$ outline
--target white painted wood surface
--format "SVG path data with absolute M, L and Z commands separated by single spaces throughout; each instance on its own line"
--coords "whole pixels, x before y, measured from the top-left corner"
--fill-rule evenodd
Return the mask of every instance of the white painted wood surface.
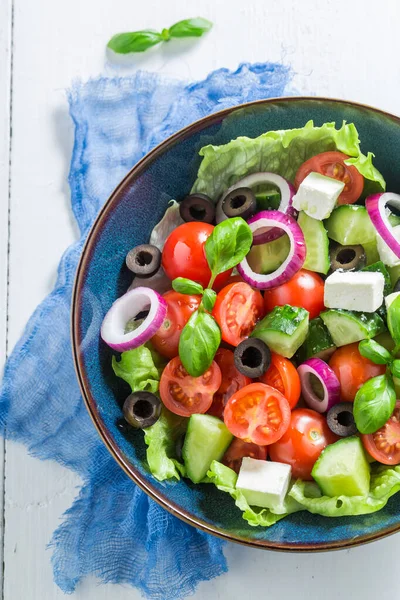
M 124 0 L 0 0 L 0 363 L 4 362 L 7 318 L 9 350 L 17 340 L 29 315 L 54 284 L 57 263 L 65 247 L 73 241 L 77 233 L 69 207 L 69 193 L 66 181 L 74 133 L 67 112 L 65 90 L 75 77 L 87 78 L 102 73 L 123 75 L 138 67 L 192 80 L 204 77 L 212 69 L 223 66 L 234 68 L 242 61 L 278 60 L 290 64 L 295 72 L 295 86 L 304 93 L 353 99 L 400 113 L 400 38 L 398 31 L 400 8 L 397 0 L 354 0 L 345 4 L 332 0 L 284 0 L 252 0 L 249 4 L 238 0 L 154 0 L 147 2 Z M 399 535 L 371 545 L 347 551 L 304 556 L 262 552 L 232 545 L 226 549 L 230 570 L 227 575 L 200 585 L 195 596 L 198 600 L 237 599 L 258 597 L 347 599 L 351 597 L 370 600 L 390 590 L 390 597 L 400 598 L 400 582 L 398 575 Z M 7 442 L 5 468 L 4 600 L 58 600 L 64 596 L 52 582 L 50 552 L 44 549 L 64 510 L 72 503 L 79 480 L 60 466 L 31 459 L 23 447 Z M 113 33 L 127 29 L 162 28 L 179 19 L 199 15 L 209 18 L 216 24 L 209 36 L 192 44 L 168 45 L 120 65 L 107 63 L 105 44 Z M 138 591 L 123 586 L 97 586 L 95 580 L 87 580 L 79 587 L 75 598 L 89 600 L 140 598 Z M 12 97 L 12 157 L 10 197 L 10 251 L 8 256 L 8 189 L 11 38 L 12 1 L 14 5 L 14 51 Z M 4 461 L 0 444 L 0 469 Z M 7 315 L 7 273 L 9 302 Z M 0 511 L 3 494 L 0 486 Z

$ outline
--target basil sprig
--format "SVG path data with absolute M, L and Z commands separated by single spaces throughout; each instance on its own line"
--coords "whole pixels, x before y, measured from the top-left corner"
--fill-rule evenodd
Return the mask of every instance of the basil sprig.
M 373 339 L 363 340 L 359 343 L 359 351 L 362 356 L 370 360 L 376 364 L 391 364 L 393 358 L 389 351 Z
M 212 23 L 204 18 L 198 17 L 180 21 L 171 26 L 169 29 L 163 29 L 160 33 L 153 30 L 144 30 L 122 33 L 114 35 L 110 40 L 107 45 L 113 51 L 120 54 L 136 53 L 143 52 L 156 45 L 162 42 L 167 42 L 173 38 L 198 37 L 209 31 L 212 27 Z
M 188 373 L 194 377 L 200 377 L 210 366 L 221 341 L 221 332 L 219 326 L 210 314 L 201 310 L 197 310 L 192 315 L 182 331 L 179 342 L 179 355 L 182 363 Z
M 396 395 L 392 379 L 386 375 L 380 375 L 369 380 L 359 389 L 355 397 L 353 409 L 355 422 L 360 433 L 365 434 L 375 433 L 379 429 L 386 423 L 392 414 L 396 403 Z
M 196 295 L 203 294 L 203 289 L 202 285 L 188 278 L 179 277 L 172 280 L 172 286 L 175 291 L 183 294 L 190 295 Z
M 216 301 L 217 295 L 215 291 L 211 289 L 207 288 L 204 292 L 203 294 L 202 303 L 205 309 L 210 312 L 213 310 Z

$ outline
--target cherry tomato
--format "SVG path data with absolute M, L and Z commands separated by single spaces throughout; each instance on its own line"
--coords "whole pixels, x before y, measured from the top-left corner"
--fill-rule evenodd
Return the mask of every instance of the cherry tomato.
M 266 445 L 271 444 L 281 438 L 289 425 L 290 419 L 290 407 L 286 398 L 279 392 L 270 386 L 260 383 L 252 383 L 235 393 L 227 402 L 224 413 L 224 420 L 227 427 L 234 436 L 257 445 Z
M 210 367 L 204 374 L 199 377 L 193 377 L 189 375 L 183 366 L 179 357 L 175 357 L 168 363 L 163 372 L 161 378 L 159 391 L 162 402 L 171 412 L 186 417 L 196 413 L 206 413 L 212 403 L 213 395 L 220 388 L 222 378 L 220 369 L 217 364 L 213 361 Z
M 231 396 L 240 389 L 251 383 L 251 379 L 245 376 L 236 369 L 234 362 L 234 355 L 232 351 L 225 348 L 220 348 L 215 355 L 214 360 L 220 368 L 222 376 L 222 381 L 218 390 L 214 395 L 211 407 L 207 412 L 223 420 L 223 415 L 226 403 Z
M 289 427 L 281 439 L 269 447 L 269 454 L 272 461 L 280 462 L 290 464 L 292 468 L 292 477 L 307 480 L 312 480 L 311 473 L 313 467 L 317 459 L 326 446 L 333 443 L 339 439 L 336 435 L 331 432 L 327 424 L 325 417 L 313 410 L 309 409 L 297 409 L 292 412 Z
M 378 365 L 361 355 L 358 349 L 359 341 L 339 348 L 333 353 L 329 361 L 329 365 L 333 370 L 339 380 L 341 389 L 341 400 L 346 401 L 353 402 L 357 392 L 364 383 L 371 378 L 385 373 L 386 369 L 386 365 Z
M 229 284 L 218 293 L 217 299 L 212 313 L 221 329 L 223 340 L 231 345 L 236 346 L 250 335 L 258 319 L 263 315 L 264 311 L 262 294 L 258 291 L 254 290 L 246 283 L 237 282 Z
M 249 457 L 260 460 L 267 460 L 267 446 L 261 446 L 235 438 L 226 452 L 222 460 L 222 463 L 232 469 L 237 473 L 239 473 L 243 457 Z
M 265 292 L 264 297 L 264 302 L 266 313 L 271 312 L 275 306 L 281 306 L 288 304 L 293 306 L 302 307 L 309 311 L 309 315 L 310 319 L 317 317 L 324 308 L 324 282 L 320 276 L 315 273 L 305 270 L 300 270 L 287 282 L 271 290 Z
M 213 231 L 214 226 L 206 223 L 196 222 L 188 222 L 179 226 L 170 234 L 165 243 L 162 255 L 162 265 L 167 276 L 172 280 L 178 277 L 188 278 L 199 283 L 205 288 L 208 284 L 211 277 L 211 273 L 207 261 L 204 248 L 204 244 Z M 215 283 L 216 288 L 221 285 L 231 276 L 232 269 L 217 276 Z
M 271 364 L 269 368 L 263 376 L 259 378 L 261 382 L 266 384 L 276 389 L 283 394 L 288 401 L 291 409 L 293 409 L 297 404 L 300 398 L 301 390 L 300 378 L 296 369 L 291 361 L 275 353 L 271 353 Z
M 395 465 L 400 464 L 400 402 L 397 402 L 394 411 L 392 415 L 385 425 L 373 434 L 361 435 L 362 442 L 368 453 L 377 461 L 386 465 Z
M 301 165 L 296 174 L 295 179 L 295 187 L 297 189 L 306 176 L 313 172 L 317 172 L 345 183 L 345 187 L 339 197 L 338 204 L 351 204 L 357 201 L 362 193 L 364 185 L 364 179 L 355 166 L 350 165 L 346 165 L 344 161 L 351 157 L 340 152 L 334 151 L 329 151 L 317 155 L 311 158 Z
M 163 296 L 167 303 L 167 311 L 166 316 L 160 328 L 151 340 L 152 344 L 159 353 L 168 358 L 172 358 L 178 355 L 179 338 L 182 330 L 192 314 L 198 307 L 201 300 L 201 296 L 193 295 L 187 295 L 172 291 L 168 291 Z

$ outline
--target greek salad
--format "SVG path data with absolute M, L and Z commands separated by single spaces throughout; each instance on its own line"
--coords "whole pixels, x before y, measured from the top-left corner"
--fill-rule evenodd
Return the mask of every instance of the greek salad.
M 153 229 L 149 242 L 133 248 L 126 257 L 126 267 L 135 275 L 129 290 L 110 307 L 101 327 L 101 339 L 116 352 L 112 359 L 113 372 L 129 384 L 132 392 L 123 402 L 124 426 L 143 430 L 149 470 L 158 481 L 186 477 L 196 484 L 209 484 L 230 495 L 250 526 L 270 526 L 290 513 L 305 510 L 328 517 L 367 514 L 381 509 L 400 488 L 400 368 L 400 195 L 387 191 L 383 175 L 374 167 L 372 154 L 363 155 L 355 124 L 314 126 L 311 120 L 303 128 L 268 132 L 256 138 L 240 137 L 224 145 L 202 147 L 199 173 L 189 194 L 178 202 L 172 199 L 160 223 Z

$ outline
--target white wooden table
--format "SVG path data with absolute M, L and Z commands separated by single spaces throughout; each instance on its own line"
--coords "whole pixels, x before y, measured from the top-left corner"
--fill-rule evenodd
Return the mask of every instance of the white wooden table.
M 57 264 L 64 249 L 75 239 L 77 232 L 70 209 L 67 176 L 74 132 L 68 115 L 65 91 L 75 77 L 88 78 L 102 73 L 123 75 L 138 67 L 192 80 L 200 78 L 219 66 L 234 68 L 242 61 L 278 60 L 290 64 L 296 73 L 295 86 L 304 93 L 352 99 L 400 113 L 400 37 L 398 33 L 400 6 L 397 0 L 354 0 L 345 3 L 334 0 L 250 0 L 153 0 L 149 3 L 135 0 L 0 0 L 0 362 L 14 346 L 30 313 L 54 285 Z M 398 567 L 400 535 L 350 551 L 299 556 L 253 550 L 231 544 L 226 549 L 230 569 L 228 574 L 199 586 L 195 599 L 289 598 L 335 600 L 353 598 L 371 600 L 379 597 L 400 598 Z M 0 544 L 4 560 L 3 595 L 4 600 L 57 600 L 64 596 L 51 580 L 50 552 L 44 549 L 64 510 L 71 505 L 80 480 L 60 465 L 29 458 L 24 447 L 12 443 L 0 444 L 0 478 L 4 496 L 4 544 Z M 165 27 L 180 19 L 199 15 L 207 17 L 216 24 L 211 34 L 181 53 L 169 47 L 138 57 L 132 67 L 107 65 L 104 48 L 109 37 L 120 30 Z M 95 600 L 131 600 L 141 597 L 137 591 L 123 586 L 98 586 L 94 580 L 86 580 L 76 592 L 76 599 Z

